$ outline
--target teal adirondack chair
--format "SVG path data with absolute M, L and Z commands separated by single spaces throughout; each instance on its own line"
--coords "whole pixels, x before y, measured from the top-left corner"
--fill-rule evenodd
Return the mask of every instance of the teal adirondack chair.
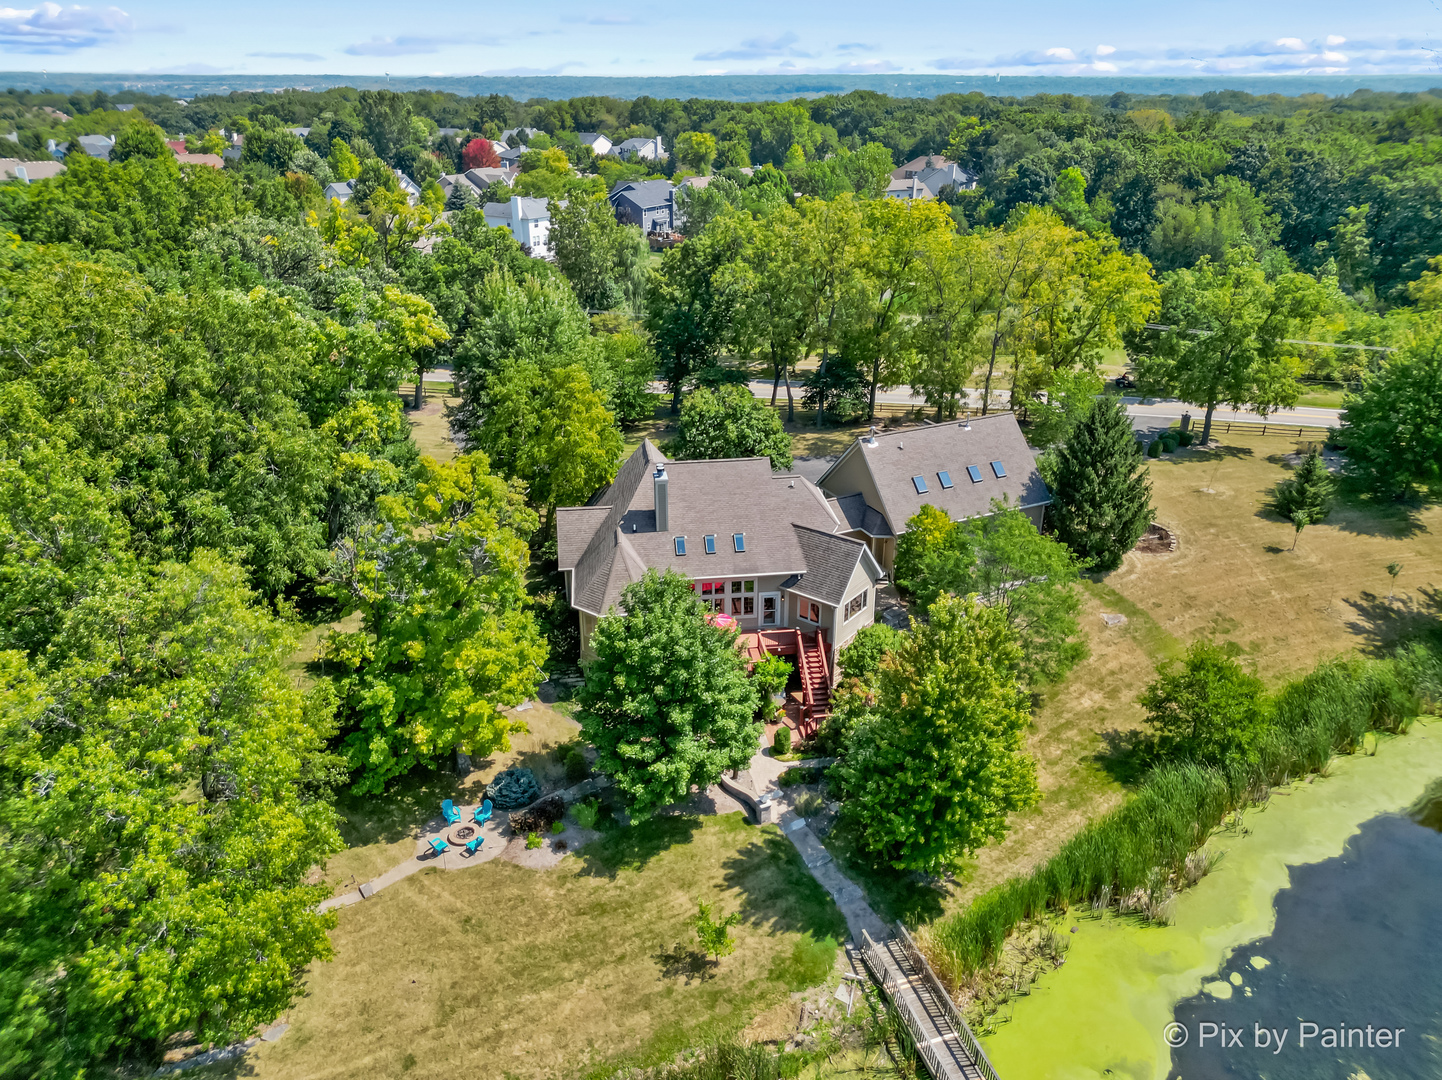
M 432 838 L 429 842 L 433 854 L 438 857 L 442 855 L 449 850 L 449 845 L 445 840 L 438 838 Z
M 491 818 L 493 809 L 491 800 L 486 799 L 481 806 L 477 807 L 473 813 L 473 821 L 478 824 L 483 824 Z
M 461 814 L 455 807 L 452 800 L 448 799 L 443 801 L 442 806 L 443 815 L 446 821 L 451 824 L 458 823 L 461 819 Z
M 481 846 L 484 840 L 484 836 L 478 836 L 466 844 L 465 849 L 469 855 L 475 855 Z

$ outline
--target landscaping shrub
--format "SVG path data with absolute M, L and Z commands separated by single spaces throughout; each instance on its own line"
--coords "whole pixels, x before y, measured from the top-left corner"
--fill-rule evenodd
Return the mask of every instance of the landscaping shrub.
M 488 785 L 487 794 L 497 809 L 511 810 L 523 807 L 533 802 L 541 796 L 541 787 L 534 774 L 529 768 L 513 767 L 502 772 Z
M 1435 644 L 1413 644 L 1382 660 L 1348 658 L 1325 662 L 1305 677 L 1284 687 L 1272 704 L 1273 722 L 1259 739 L 1254 757 L 1215 767 L 1186 762 L 1163 764 L 1150 772 L 1130 801 L 1082 829 L 1053 858 L 1028 875 L 1014 878 L 986 892 L 965 909 L 934 924 L 923 933 L 923 947 L 942 976 L 957 984 L 994 963 L 1011 931 L 1021 922 L 1086 901 L 1100 904 L 1141 891 L 1154 895 L 1174 876 L 1185 881 L 1193 876 L 1187 860 L 1229 812 L 1261 797 L 1268 786 L 1283 783 L 1324 767 L 1334 753 L 1355 750 L 1368 730 L 1402 731 L 1419 710 L 1442 694 L 1442 650 Z
M 520 813 L 516 813 L 511 816 L 510 823 L 513 835 L 519 835 L 525 832 L 543 832 L 548 830 L 565 815 L 565 803 L 560 797 L 554 796 L 534 805 Z
M 754 665 L 752 673 L 752 681 L 757 690 L 759 701 L 759 708 L 765 719 L 770 719 L 779 713 L 779 707 L 772 701 L 772 696 L 780 693 L 784 690 L 792 672 L 792 665 L 780 656 L 768 656 Z
M 1158 458 L 1162 451 L 1160 440 L 1153 440 L 1148 446 L 1146 452 L 1147 457 L 1152 458 Z
M 1187 430 L 1178 432 L 1178 442 L 1181 447 L 1189 447 L 1195 442 L 1195 433 L 1190 430 Z
M 557 821 L 550 826 L 550 831 L 553 835 L 557 835 L 565 831 L 565 824 L 561 821 Z
M 778 779 L 779 786 L 786 787 L 817 783 L 822 779 L 822 770 L 814 768 L 791 767 L 784 771 Z
M 789 754 L 791 750 L 791 730 L 784 725 L 777 729 L 773 737 L 773 753 L 778 756 Z
M 590 830 L 596 827 L 600 814 L 600 805 L 599 800 L 592 799 L 572 805 L 572 813 L 577 823 L 581 828 Z
M 540 848 L 543 844 L 543 839 L 541 835 L 535 832 L 531 832 L 527 834 L 525 846 L 529 850 Z
M 582 751 L 578 748 L 572 748 L 564 761 L 566 782 L 570 785 L 581 783 L 590 777 L 591 770 L 588 762 Z
M 842 649 L 838 657 L 838 663 L 845 678 L 859 679 L 868 684 L 879 669 L 882 657 L 896 648 L 901 638 L 901 632 L 884 623 L 875 623 L 860 630 L 848 645 Z

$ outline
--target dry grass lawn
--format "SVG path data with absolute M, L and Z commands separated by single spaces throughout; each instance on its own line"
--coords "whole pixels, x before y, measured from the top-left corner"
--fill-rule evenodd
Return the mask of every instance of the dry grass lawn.
M 451 437 L 449 426 L 444 414 L 445 407 L 458 403 L 458 398 L 447 396 L 429 390 L 421 410 L 411 410 L 412 394 L 402 393 L 406 417 L 411 427 L 413 438 L 421 453 L 441 461 L 449 461 L 455 457 L 457 448 Z
M 216 1075 L 305 1080 L 336 1078 L 580 1077 L 604 1062 L 661 1059 L 719 1029 L 741 1029 L 759 1012 L 831 974 L 844 924 L 832 902 L 808 874 L 791 844 L 773 827 L 754 828 L 734 814 L 715 817 L 660 817 L 601 839 L 549 872 L 527 870 L 499 859 L 462 872 L 424 871 L 341 913 L 333 962 L 315 965 L 305 982 L 305 995 L 289 1012 L 290 1032 Z M 714 966 L 697 955 L 691 924 L 699 898 L 746 916 L 733 930 L 737 951 Z
M 1148 461 L 1158 521 L 1178 534 L 1178 550 L 1164 555 L 1129 554 L 1120 569 L 1084 586 L 1082 622 L 1092 653 L 1061 685 L 1048 689 L 1027 744 L 1036 759 L 1043 798 L 1038 807 L 1016 816 L 1008 838 L 981 851 L 957 881 L 938 891 L 854 868 L 882 915 L 925 921 L 963 905 L 980 892 L 1047 859 L 1084 823 L 1119 803 L 1130 775 L 1127 748 L 1143 717 L 1135 699 L 1160 662 L 1179 656 L 1188 644 L 1202 637 L 1233 643 L 1264 680 L 1274 686 L 1309 669 L 1320 659 L 1353 650 L 1383 648 L 1442 611 L 1442 507 L 1414 510 L 1343 497 L 1326 523 L 1306 529 L 1292 552 L 1293 528 L 1261 508 L 1272 487 L 1290 471 L 1284 456 L 1301 448 L 1297 440 L 1232 433 L 1219 451 L 1190 450 Z M 1403 563 L 1395 597 L 1389 601 L 1386 564 Z M 1108 627 L 1102 612 L 1126 615 L 1125 625 Z

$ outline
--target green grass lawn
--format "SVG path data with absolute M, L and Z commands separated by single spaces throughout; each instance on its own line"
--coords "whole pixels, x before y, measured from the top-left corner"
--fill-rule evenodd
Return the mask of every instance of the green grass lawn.
M 460 872 L 424 871 L 340 913 L 333 961 L 312 966 L 286 1036 L 214 1075 L 313 1080 L 347 1077 L 581 1077 L 605 1064 L 661 1061 L 715 1031 L 744 1028 L 755 1015 L 831 975 L 845 923 L 776 827 L 753 827 L 735 815 L 662 817 L 608 835 L 548 872 L 524 869 L 499 859 Z M 745 916 L 733 930 L 737 951 L 714 965 L 698 955 L 691 925 L 699 898 Z

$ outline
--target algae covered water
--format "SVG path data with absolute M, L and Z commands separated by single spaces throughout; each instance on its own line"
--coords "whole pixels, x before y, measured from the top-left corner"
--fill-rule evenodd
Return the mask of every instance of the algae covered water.
M 1442 834 L 1403 815 L 1390 814 L 1367 821 L 1338 858 L 1293 868 L 1290 885 L 1276 896 L 1276 926 L 1268 937 L 1238 948 L 1200 992 L 1177 1005 L 1172 1040 L 1184 1043 L 1173 1050 L 1171 1076 L 1183 1080 L 1244 1077 L 1277 1080 L 1364 1075 L 1374 1080 L 1435 1080 L 1442 1068 L 1442 936 L 1436 932 L 1439 900 L 1442 896 Z
M 1330 776 L 1278 789 L 1266 805 L 1246 812 L 1243 828 L 1214 835 L 1209 847 L 1222 856 L 1213 872 L 1178 897 L 1171 926 L 1147 926 L 1134 919 L 1074 912 L 1068 960 L 1011 1005 L 1011 1018 L 983 1043 L 1002 1080 L 1154 1080 L 1229 1077 L 1347 1079 L 1358 1072 L 1373 1080 L 1419 1076 L 1442 1077 L 1442 1060 L 1435 1055 L 1442 1026 L 1442 944 L 1437 915 L 1442 903 L 1442 835 L 1403 816 L 1442 774 L 1442 723 L 1417 724 L 1408 735 L 1384 740 L 1375 756 L 1354 755 L 1334 761 Z M 1372 1028 L 1372 1047 L 1322 1047 L 1322 1028 Z M 1169 1025 L 1215 1023 L 1219 1035 L 1201 1048 L 1193 1025 L 1174 1065 Z M 1244 1025 L 1244 1058 L 1216 1055 L 1223 1020 L 1232 1043 L 1235 1025 Z M 1253 1025 L 1290 1032 L 1284 1053 L 1266 1056 Z M 1318 1025 L 1318 1035 L 1308 1037 L 1305 1057 L 1291 1057 L 1302 1021 Z M 1400 1046 L 1376 1046 L 1381 1027 L 1404 1028 Z

